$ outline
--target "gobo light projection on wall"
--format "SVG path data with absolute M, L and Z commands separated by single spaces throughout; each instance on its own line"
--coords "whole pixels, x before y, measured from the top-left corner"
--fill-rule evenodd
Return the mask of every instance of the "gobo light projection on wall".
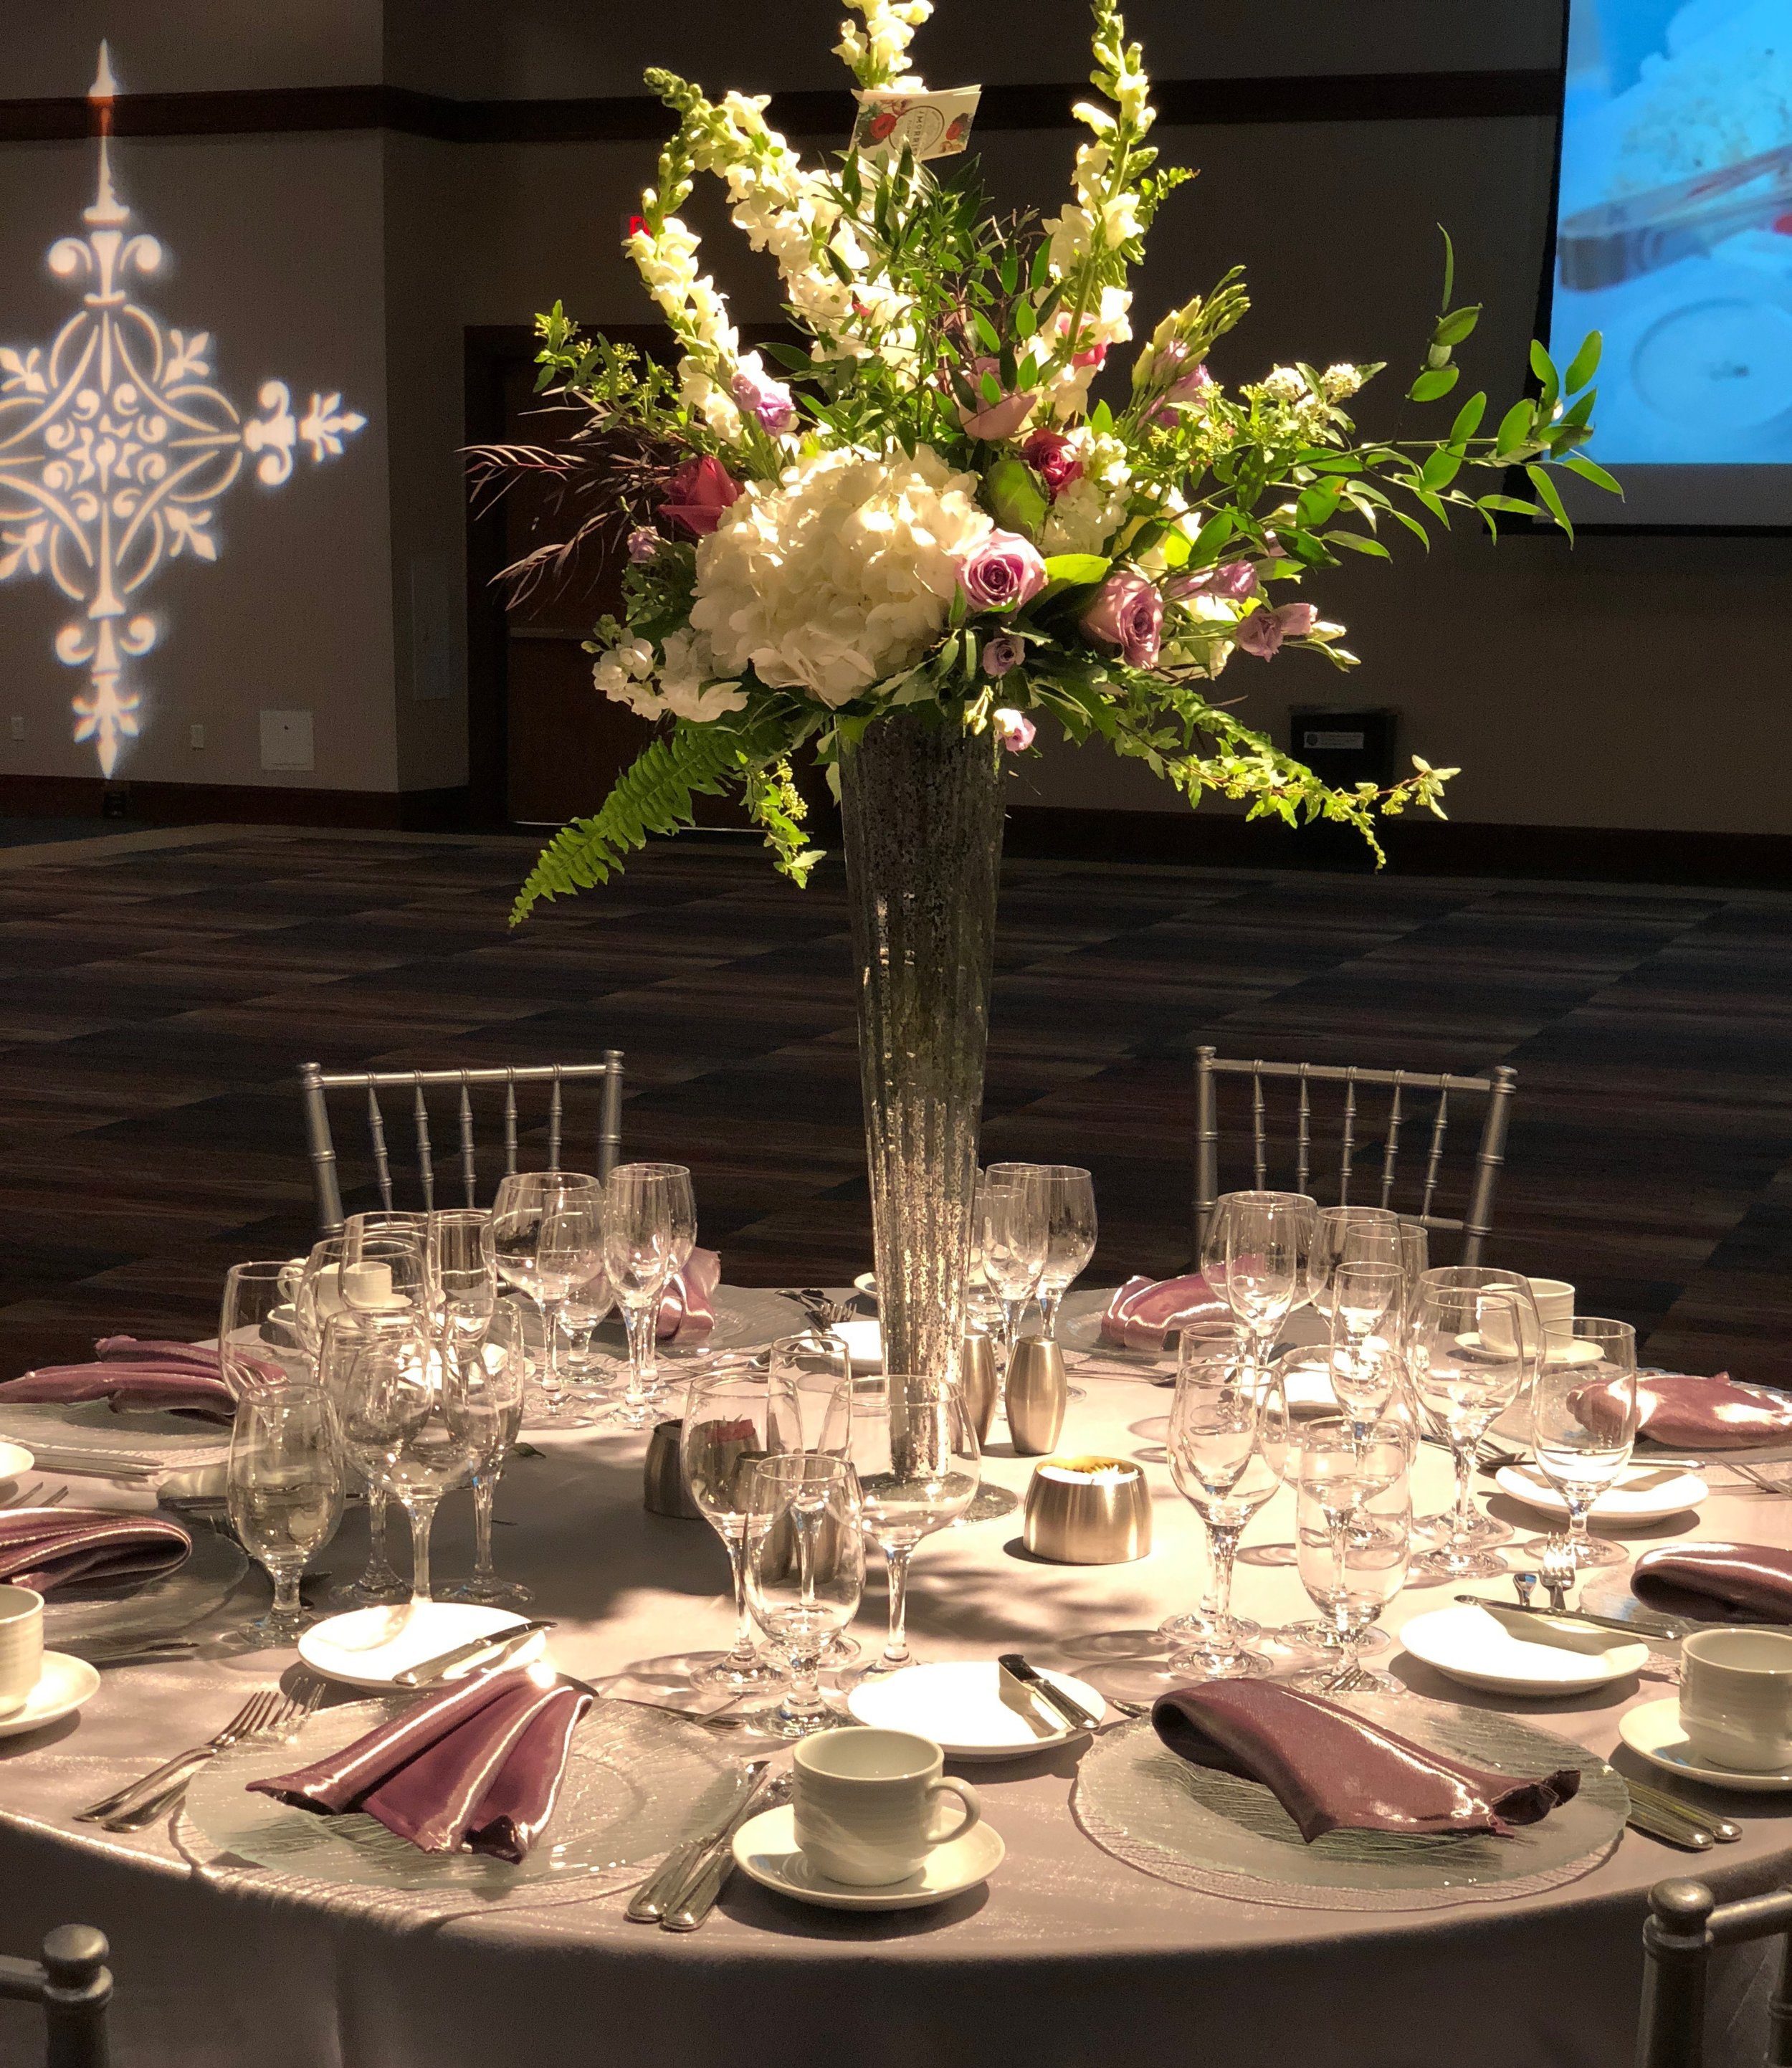
M 82 304 L 47 348 L 0 347 L 0 580 L 45 576 L 79 611 L 55 636 L 56 657 L 86 672 L 86 688 L 72 698 L 75 742 L 93 741 L 102 774 L 112 776 L 123 745 L 141 730 L 141 694 L 126 670 L 156 645 L 160 627 L 141 602 L 164 564 L 184 557 L 215 562 L 219 543 L 210 527 L 214 506 L 252 459 L 256 478 L 272 488 L 291 478 L 300 447 L 315 463 L 337 456 L 367 419 L 342 407 L 340 393 L 313 393 L 305 413 L 295 416 L 287 384 L 270 378 L 258 389 L 258 413 L 246 417 L 210 380 L 210 333 L 171 328 L 130 297 L 126 282 L 159 271 L 164 249 L 154 237 L 131 228 L 132 212 L 114 193 L 109 154 L 115 84 L 104 45 L 89 99 L 98 156 L 95 201 L 82 213 L 87 234 L 59 238 L 47 254 L 51 272 L 82 291 Z

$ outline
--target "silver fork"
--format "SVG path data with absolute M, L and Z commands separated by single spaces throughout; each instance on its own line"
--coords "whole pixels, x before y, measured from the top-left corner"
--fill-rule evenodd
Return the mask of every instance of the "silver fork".
M 102 1828 L 109 1832 L 131 1832 L 145 1829 L 179 1802 L 193 1777 L 222 1748 L 213 1748 L 193 1755 L 162 1785 L 100 1820 Z M 298 1728 L 314 1712 L 324 1692 L 324 1684 L 319 1681 L 310 1685 L 301 1696 L 275 1696 L 273 1709 L 239 1736 L 243 1739 L 280 1736 Z
M 142 1791 L 161 1783 L 189 1759 L 208 1757 L 255 1729 L 281 1700 L 276 1688 L 258 1690 L 241 1707 L 226 1725 L 211 1738 L 177 1755 L 150 1772 L 76 1813 L 75 1821 L 98 1822 L 116 1812 Z
M 0 1508 L 28 1508 L 37 1505 L 37 1496 L 43 1492 L 46 1483 L 41 1480 L 20 1486 L 3 1501 L 0 1501 Z

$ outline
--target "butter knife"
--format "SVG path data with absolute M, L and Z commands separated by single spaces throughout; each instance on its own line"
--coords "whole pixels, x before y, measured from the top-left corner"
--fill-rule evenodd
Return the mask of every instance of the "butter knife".
M 997 1655 L 1000 1669 L 1021 1683 L 1029 1694 L 1046 1703 L 1073 1730 L 1094 1731 L 1099 1727 L 1101 1719 L 1034 1668 L 1018 1652 Z
M 731 1830 L 735 1816 L 753 1797 L 754 1791 L 768 1771 L 770 1761 L 762 1759 L 748 1763 L 743 1770 L 740 1785 L 726 1816 L 711 1833 L 691 1839 L 674 1848 L 651 1876 L 637 1889 L 624 1912 L 629 1921 L 656 1923 L 663 1917 L 671 1899 L 679 1895 L 690 1879 L 699 1858 Z
M 416 1663 L 393 1675 L 394 1684 L 408 1689 L 432 1685 L 457 1665 L 492 1652 L 494 1665 L 536 1634 L 555 1626 L 553 1619 L 539 1618 L 495 1630 Z
M 735 1832 L 762 1810 L 770 1806 L 775 1793 L 788 1793 L 791 1785 L 789 1777 L 764 1771 L 717 1838 L 705 1849 L 685 1884 L 670 1901 L 660 1921 L 661 1929 L 682 1933 L 697 1929 L 708 1915 L 734 1866 L 732 1842 Z
M 1637 1640 L 1652 1639 L 1665 1642 L 1677 1642 L 1705 1626 L 1691 1618 L 1655 1614 L 1627 1620 L 1575 1609 L 1562 1610 L 1505 1602 L 1491 1602 L 1481 1597 L 1460 1594 L 1455 1598 L 1458 1604 L 1497 1610 L 1502 1614 L 1518 1614 L 1554 1622 L 1578 1623 L 1619 1633 Z M 1792 1634 L 1792 1626 L 1760 1625 L 1751 1627 L 1781 1629 Z

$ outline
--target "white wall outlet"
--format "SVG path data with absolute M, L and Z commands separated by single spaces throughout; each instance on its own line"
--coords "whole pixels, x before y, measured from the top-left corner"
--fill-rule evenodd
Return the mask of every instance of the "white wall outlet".
M 310 771 L 314 768 L 313 714 L 310 710 L 284 711 L 264 710 L 259 714 L 261 765 L 264 771 Z
M 193 723 L 189 729 L 189 743 L 192 748 L 197 750 L 203 749 L 206 745 L 206 730 L 203 723 Z
M 22 715 L 15 714 L 10 717 L 10 737 L 15 741 L 23 740 L 26 736 L 26 723 Z

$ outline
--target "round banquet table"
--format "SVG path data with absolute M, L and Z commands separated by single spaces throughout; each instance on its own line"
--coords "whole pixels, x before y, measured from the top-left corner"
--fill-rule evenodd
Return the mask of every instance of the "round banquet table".
M 1665 1875 L 1696 1872 L 1728 1898 L 1777 1886 L 1792 1861 L 1792 1797 L 1700 1795 L 1745 1826 L 1741 1842 L 1696 1858 L 1627 1830 L 1614 1854 L 1580 1879 L 1544 1894 L 1404 1915 L 1326 1911 L 1211 1898 L 1157 1879 L 1098 1850 L 1072 1816 L 1076 1748 L 970 1769 L 1008 1857 L 990 1882 L 933 1910 L 853 1915 L 794 1905 L 735 1875 L 703 1930 L 678 1936 L 624 1920 L 629 1874 L 531 1900 L 448 1904 L 312 1884 L 214 1857 L 185 1818 L 127 1838 L 71 1822 L 74 1809 L 221 1724 L 243 1694 L 292 1664 L 289 1653 L 112 1669 L 78 1718 L 0 1744 L 0 1949 L 22 1953 L 58 1922 L 96 1923 L 114 1947 L 116 2054 L 123 2068 L 203 2068 L 253 2058 L 260 2068 L 523 2068 L 574 2060 L 622 2068 L 673 2062 L 705 2068 L 962 2068 L 1003 2059 L 1037 2068 L 1086 2068 L 1105 2058 L 1252 2064 L 1323 2057 L 1330 2068 L 1502 2068 L 1629 2062 L 1633 2046 L 1647 1889 Z M 534 1587 L 562 1667 L 589 1679 L 641 1661 L 726 1643 L 732 1620 L 723 1551 L 707 1525 L 647 1515 L 640 1500 L 644 1437 L 602 1427 L 531 1438 L 543 1454 L 513 1461 L 498 1496 L 499 1568 Z M 1089 1639 L 1149 1628 L 1198 1594 L 1203 1568 L 1197 1522 L 1172 1486 L 1151 1421 L 1168 1411 L 1167 1388 L 1089 1374 L 1060 1447 L 1143 1458 L 1155 1491 L 1155 1549 L 1136 1564 L 1083 1569 L 1034 1561 L 1020 1546 L 1018 1513 L 951 1530 L 924 1543 L 913 1564 L 910 1641 L 922 1659 L 982 1656 L 1016 1646 L 1037 1659 L 1087 1666 Z M 1631 1539 L 1635 1549 L 1679 1534 L 1792 1542 L 1792 1500 L 1757 1492 L 1717 1468 L 1706 1507 Z M 1664 1691 L 1647 1679 L 1586 1697 L 1499 1704 L 1643 1774 L 1617 1736 L 1622 1709 Z M 1713 2061 L 1756 2061 L 1766 1951 L 1739 1948 L 1714 1966 Z M 1290 1497 L 1284 1492 L 1253 1520 L 1237 1571 L 1240 1608 L 1281 1622 L 1309 1609 L 1292 1569 L 1252 1563 L 1252 1549 L 1291 1539 Z M 470 1528 L 462 1496 L 438 1520 L 436 1570 L 465 1570 Z M 1486 1703 L 1396 1650 L 1382 1656 L 1420 1697 Z M 984 1480 L 1023 1492 L 1032 1463 L 1014 1455 L 998 1423 Z M 1448 1460 L 1427 1446 L 1415 1471 L 1421 1507 L 1442 1504 Z M 1387 1613 L 1388 1627 L 1449 1598 L 1451 1586 L 1409 1587 Z M 26 2046 L 24 2011 L 0 2005 L 0 2057 Z M 364 1547 L 356 1520 L 324 1557 L 340 1577 Z M 855 1634 L 877 1643 L 885 1599 L 872 1586 Z M 263 1595 L 248 1582 L 219 1622 L 242 1621 Z

